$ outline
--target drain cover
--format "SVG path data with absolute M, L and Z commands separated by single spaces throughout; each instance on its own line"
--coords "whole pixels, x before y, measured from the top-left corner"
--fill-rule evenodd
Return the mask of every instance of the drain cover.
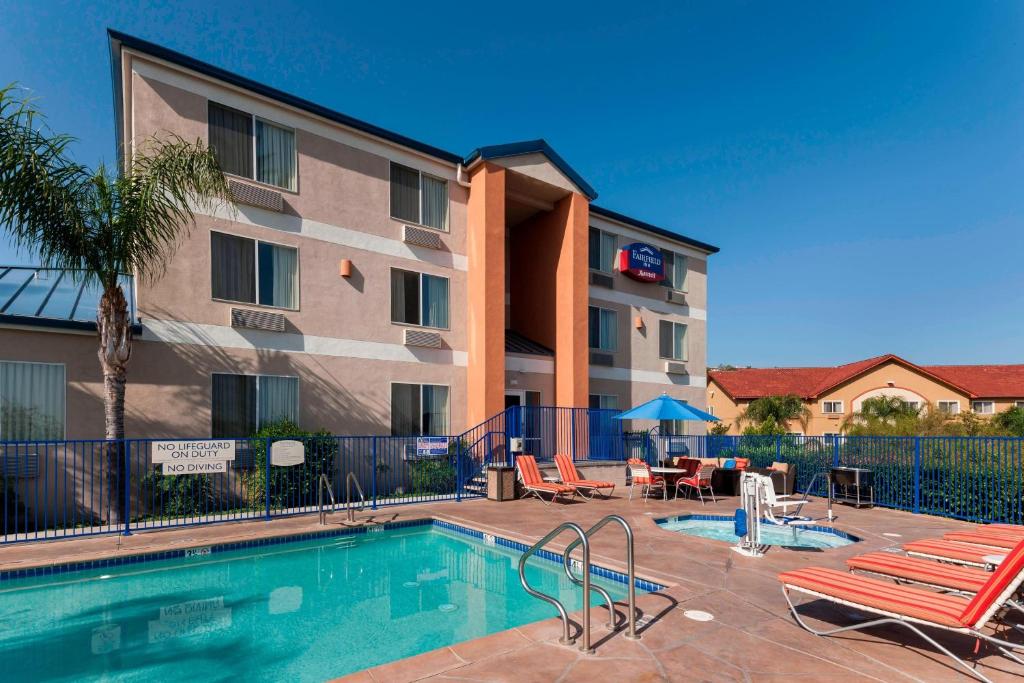
M 415 581 L 408 581 L 403 583 L 403 587 L 408 588 L 417 588 L 420 586 L 419 582 Z
M 700 610 L 685 610 L 682 615 L 689 619 L 700 622 L 709 622 L 714 620 L 714 616 L 708 612 Z
M 447 603 L 439 606 L 438 610 L 445 613 L 455 612 L 458 608 L 455 604 Z

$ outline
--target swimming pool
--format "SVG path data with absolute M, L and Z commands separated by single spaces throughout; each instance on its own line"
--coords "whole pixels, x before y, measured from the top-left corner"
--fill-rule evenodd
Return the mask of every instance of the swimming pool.
M 859 541 L 856 537 L 830 527 L 816 525 L 809 527 L 779 525 L 764 522 L 761 526 L 761 540 L 764 545 L 821 549 L 841 547 Z M 654 520 L 664 530 L 723 541 L 735 542 L 739 539 L 734 532 L 734 521 L 733 517 L 705 515 L 685 515 Z
M 42 578 L 0 581 L 0 647 L 5 681 L 73 680 L 138 681 L 169 680 L 210 681 L 226 680 L 319 681 L 556 615 L 553 607 L 524 593 L 518 579 L 519 550 L 473 537 L 425 519 L 420 525 L 243 549 L 192 552 L 193 557 L 84 570 Z M 567 580 L 558 563 L 532 557 L 526 572 L 533 586 L 559 597 L 570 611 L 582 608 L 581 591 Z M 625 596 L 626 584 L 595 576 L 617 601 Z

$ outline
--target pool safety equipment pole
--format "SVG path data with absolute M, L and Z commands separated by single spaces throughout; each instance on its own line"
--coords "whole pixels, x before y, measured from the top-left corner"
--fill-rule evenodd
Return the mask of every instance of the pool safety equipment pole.
M 761 543 L 760 528 L 761 521 L 760 506 L 761 488 L 756 474 L 742 472 L 740 481 L 741 507 L 735 511 L 735 534 L 740 537 L 736 547 L 731 548 L 736 552 L 749 557 L 762 557 L 765 549 Z

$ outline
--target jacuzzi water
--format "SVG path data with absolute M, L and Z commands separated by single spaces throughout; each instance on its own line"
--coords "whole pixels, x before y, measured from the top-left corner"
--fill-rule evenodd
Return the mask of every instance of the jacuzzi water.
M 557 615 L 554 607 L 525 593 L 518 579 L 519 553 L 429 525 L 217 553 L 199 558 L 152 562 L 84 571 L 42 579 L 20 579 L 0 582 L 0 682 L 25 681 L 319 681 Z M 527 565 L 527 577 L 536 588 L 558 597 L 570 611 L 582 608 L 581 591 L 567 580 L 559 564 L 534 557 Z M 606 588 L 616 600 L 625 599 L 626 585 L 596 577 L 593 582 Z
M 808 529 L 795 526 L 779 525 L 764 523 L 761 527 L 761 542 L 766 545 L 820 549 L 841 547 L 856 542 L 853 537 L 821 527 L 817 529 Z M 667 530 L 690 535 L 724 541 L 737 542 L 739 537 L 735 535 L 733 517 L 683 516 L 657 520 L 658 525 Z

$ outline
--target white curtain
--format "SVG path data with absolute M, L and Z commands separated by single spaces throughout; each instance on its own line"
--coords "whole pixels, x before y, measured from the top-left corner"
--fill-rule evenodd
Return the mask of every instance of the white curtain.
M 50 440 L 63 439 L 65 431 L 65 369 L 63 365 L 36 363 L 0 362 L 0 439 L 16 441 L 25 440 Z
M 295 190 L 296 170 L 296 160 L 294 138 L 294 132 L 257 119 L 256 123 L 257 181 L 291 190 Z
M 448 195 L 447 182 L 422 174 L 422 223 L 427 226 L 443 230 L 447 230 Z
M 448 387 L 437 385 L 423 385 L 423 400 L 422 404 L 423 416 L 422 432 L 426 435 L 433 435 L 442 436 L 448 434 L 449 391 Z
M 422 281 L 423 293 L 422 297 L 423 301 L 422 322 L 424 326 L 440 328 L 447 328 L 449 323 L 449 287 L 447 278 L 425 275 Z
M 260 375 L 258 379 L 258 401 L 259 427 L 286 419 L 296 424 L 299 420 L 299 381 L 297 377 L 264 376 Z
M 600 269 L 605 272 L 612 272 L 614 268 L 614 261 L 616 249 L 616 239 L 614 235 L 601 231 L 600 253 L 601 265 Z
M 276 306 L 294 309 L 298 307 L 298 271 L 297 250 L 285 247 L 260 242 L 260 304 Z
M 600 348 L 603 350 L 612 351 L 616 350 L 617 332 L 617 315 L 615 311 L 607 310 L 602 309 L 600 321 Z

